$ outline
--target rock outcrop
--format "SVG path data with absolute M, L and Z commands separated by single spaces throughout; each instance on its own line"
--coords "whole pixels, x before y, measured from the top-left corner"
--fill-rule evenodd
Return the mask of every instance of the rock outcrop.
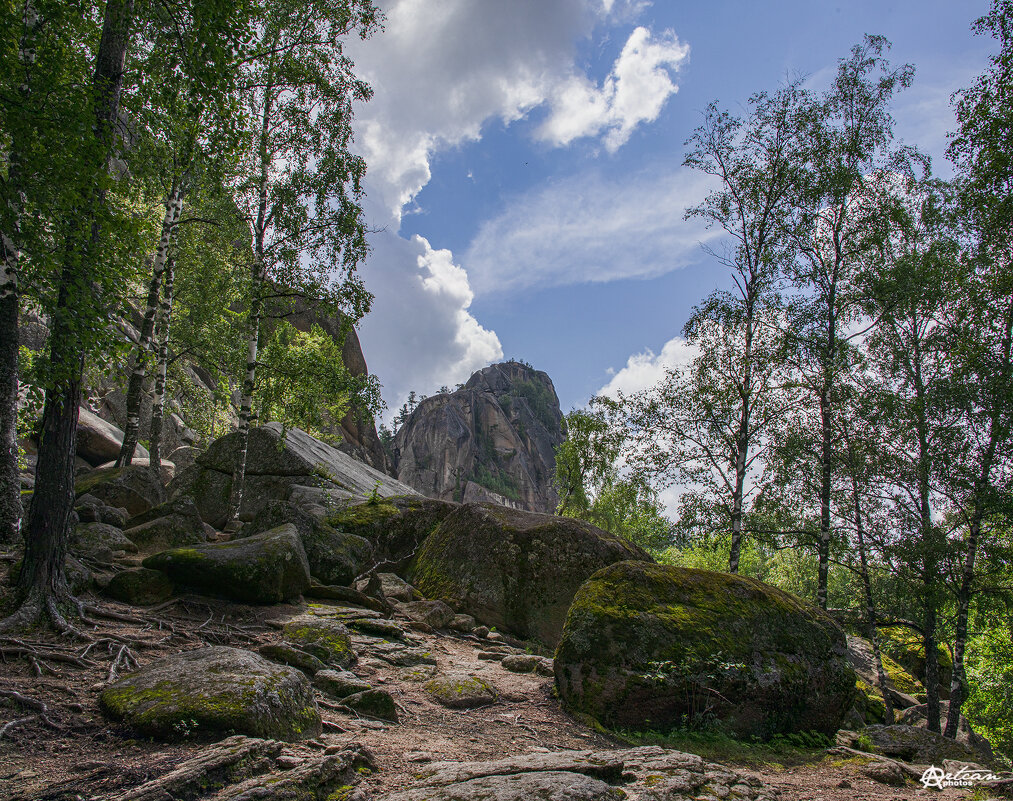
M 833 736 L 854 701 L 855 675 L 847 660 L 845 633 L 831 617 L 791 595 L 747 577 L 638 562 L 621 562 L 597 572 L 578 590 L 553 660 L 557 687 L 566 706 L 616 728 L 666 730 L 689 721 L 716 720 L 732 736 L 768 738 L 779 733 L 814 731 Z
M 442 600 L 454 608 L 474 616 L 482 624 L 502 628 L 521 637 L 537 639 L 551 646 L 558 641 L 573 596 L 588 577 L 607 565 L 626 560 L 653 561 L 647 552 L 584 521 L 528 512 L 487 504 L 464 504 L 448 515 L 422 545 L 409 578 L 425 597 Z
M 429 397 L 422 401 L 398 431 L 394 440 L 395 476 L 428 497 L 460 502 L 488 501 L 529 511 L 553 512 L 559 500 L 551 484 L 555 463 L 555 448 L 565 439 L 558 399 L 548 374 L 514 361 L 490 366 L 474 374 L 462 389 Z
M 363 500 L 373 495 L 380 497 L 416 494 L 414 490 L 296 428 L 283 429 L 279 423 L 270 423 L 250 430 L 247 457 L 246 477 L 240 519 L 251 520 L 273 500 L 289 500 L 298 495 L 298 503 L 320 507 L 351 499 Z M 197 460 L 196 464 L 179 474 L 169 486 L 172 499 L 185 495 L 192 497 L 203 520 L 217 528 L 225 523 L 239 438 L 237 432 L 217 439 Z

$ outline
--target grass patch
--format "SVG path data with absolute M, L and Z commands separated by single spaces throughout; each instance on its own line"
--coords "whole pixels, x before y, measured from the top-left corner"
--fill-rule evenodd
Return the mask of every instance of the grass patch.
M 656 745 L 698 755 L 709 761 L 742 767 L 782 770 L 795 766 L 818 763 L 826 757 L 825 749 L 834 744 L 825 737 L 817 734 L 803 733 L 779 735 L 767 742 L 738 740 L 719 732 L 678 729 L 667 733 L 651 731 L 644 732 L 612 731 L 611 734 L 624 742 L 634 746 Z

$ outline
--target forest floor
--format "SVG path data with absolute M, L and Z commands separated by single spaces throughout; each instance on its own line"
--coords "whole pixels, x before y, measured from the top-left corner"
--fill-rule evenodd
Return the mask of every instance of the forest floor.
M 303 605 L 247 606 L 194 595 L 180 597 L 164 606 L 144 609 L 106 601 L 92 601 L 117 619 L 103 617 L 87 643 L 50 635 L 0 639 L 0 796 L 11 801 L 55 801 L 108 798 L 166 772 L 202 751 L 200 742 L 165 744 L 142 739 L 105 719 L 98 706 L 98 694 L 115 677 L 171 653 L 212 644 L 249 648 L 280 639 L 277 624 L 305 610 Z M 477 658 L 490 644 L 471 636 L 411 631 L 408 639 L 435 655 L 439 672 L 464 671 L 479 676 L 498 689 L 498 702 L 476 709 L 452 710 L 435 703 L 412 672 L 368 656 L 367 638 L 353 639 L 361 656 L 353 671 L 374 685 L 390 692 L 401 711 L 399 724 L 365 720 L 322 706 L 325 729 L 320 737 L 288 749 L 310 753 L 358 742 L 373 751 L 380 770 L 365 779 L 362 786 L 376 794 L 406 787 L 417 766 L 433 761 L 471 761 L 564 750 L 626 748 L 631 743 L 594 731 L 563 712 L 553 694 L 552 678 L 508 672 L 500 663 Z M 679 747 L 754 776 L 777 791 L 783 801 L 851 801 L 928 798 L 944 801 L 970 796 L 969 790 L 926 790 L 913 781 L 900 788 L 876 782 L 862 775 L 863 761 L 842 759 L 817 749 L 755 747 L 729 750 L 726 755 L 710 744 L 689 739 Z

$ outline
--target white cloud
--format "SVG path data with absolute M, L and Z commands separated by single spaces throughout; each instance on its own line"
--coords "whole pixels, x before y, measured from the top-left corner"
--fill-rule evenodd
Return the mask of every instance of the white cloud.
M 707 230 L 698 220 L 683 221 L 684 209 L 701 201 L 710 187 L 710 179 L 689 169 L 668 167 L 608 181 L 596 172 L 582 174 L 550 185 L 538 192 L 513 199 L 499 216 L 483 223 L 462 259 L 477 293 L 657 276 L 685 266 L 698 256 L 700 243 L 715 238 L 719 233 Z
M 424 239 L 407 240 L 399 234 L 402 216 L 410 211 L 413 199 L 430 180 L 432 159 L 435 153 L 479 139 L 490 122 L 513 123 L 537 108 L 548 108 L 549 119 L 558 118 L 569 88 L 582 83 L 599 92 L 576 65 L 577 45 L 602 25 L 628 24 L 643 9 L 643 0 L 512 0 L 508 3 L 482 0 L 388 0 L 379 3 L 387 16 L 384 29 L 365 42 L 351 41 L 346 46 L 358 74 L 372 85 L 374 98 L 355 107 L 356 149 L 366 160 L 367 221 L 378 232 L 371 237 L 372 252 L 362 272 L 367 286 L 376 296 L 374 308 L 361 325 L 361 340 L 370 369 L 380 377 L 387 401 L 395 410 L 410 389 L 425 392 L 465 379 L 474 371 L 503 355 L 496 333 L 483 328 L 469 312 L 473 281 L 449 251 L 433 249 Z M 613 68 L 601 118 L 585 120 L 583 137 L 593 130 L 614 151 L 639 124 L 655 119 L 665 99 L 675 91 L 669 72 L 677 66 L 677 40 L 668 33 L 657 39 L 637 28 Z
M 689 47 L 681 42 L 673 32 L 667 31 L 656 40 L 647 28 L 637 27 L 631 34 L 608 76 L 599 88 L 584 75 L 573 75 L 553 91 L 551 112 L 538 131 L 538 137 L 557 146 L 566 145 L 578 138 L 601 135 L 607 151 L 614 152 L 627 142 L 634 129 L 640 124 L 656 120 L 668 98 L 679 90 L 671 77 L 689 57 Z
M 664 376 L 667 369 L 688 365 L 698 354 L 698 346 L 690 345 L 683 337 L 674 337 L 665 343 L 660 354 L 656 354 L 650 349 L 630 356 L 625 366 L 613 375 L 609 382 L 599 390 L 597 394 L 615 398 L 621 392 L 627 395 L 655 386 Z

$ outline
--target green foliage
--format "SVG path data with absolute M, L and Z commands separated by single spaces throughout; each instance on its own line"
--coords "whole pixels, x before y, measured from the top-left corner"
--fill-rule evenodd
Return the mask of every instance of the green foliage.
M 558 406 L 558 400 L 549 385 L 536 379 L 526 379 L 513 382 L 512 391 L 514 396 L 524 399 L 528 404 L 534 416 L 547 430 L 551 431 L 556 427 L 555 410 Z
M 995 749 L 1003 753 L 1007 759 L 1013 759 L 1013 637 L 1007 624 L 996 626 L 976 637 L 971 644 L 971 654 L 967 673 L 969 695 L 963 711 L 979 733 L 986 737 Z

